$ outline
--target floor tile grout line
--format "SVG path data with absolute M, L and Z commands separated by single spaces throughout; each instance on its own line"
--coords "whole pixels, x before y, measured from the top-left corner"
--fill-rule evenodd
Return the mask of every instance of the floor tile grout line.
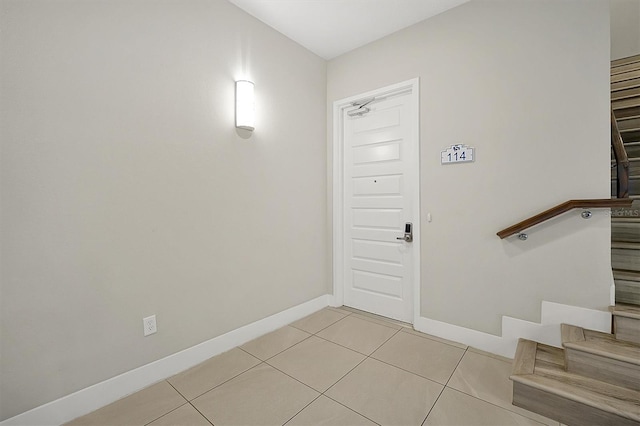
M 214 423 L 206 416 L 196 407 L 189 401 L 188 404 L 190 404 L 194 409 L 195 410 L 209 423 L 213 426 L 214 426 Z
M 328 388 L 323 392 L 322 393 L 323 395 L 331 389 L 342 380 L 349 374 L 365 361 L 369 358 L 366 356 L 352 368 L 344 374 L 337 380 Z
M 400 324 L 389 322 L 388 325 L 384 325 L 385 320 L 383 319 L 372 318 L 365 315 L 366 311 L 361 311 L 362 313 L 346 310 L 344 311 L 349 312 L 358 318 L 364 320 L 393 329 L 399 330 L 408 334 L 451 346 L 455 347 L 459 349 L 466 350 L 469 346 L 461 343 L 452 341 L 448 342 L 444 339 L 421 332 L 415 329 L 413 323 L 404 323 Z
M 178 390 L 173 384 L 169 382 L 168 378 L 164 380 L 168 384 L 182 397 L 186 400 L 185 401 L 189 402 L 189 399 Z
M 400 330 L 396 330 L 396 332 L 388 338 L 378 346 L 368 355 L 366 356 L 369 358 L 378 350 L 388 342 L 399 333 L 402 331 Z
M 356 413 L 379 425 L 380 424 L 369 418 L 363 414 L 348 406 L 330 397 L 327 393 L 330 390 L 342 380 L 359 366 L 366 361 L 369 357 L 365 355 L 365 358 L 356 365 L 342 376 L 332 385 L 321 394 L 326 397 Z
M 205 391 L 190 399 L 189 399 L 185 396 L 181 394 L 188 402 L 194 401 L 194 400 L 215 389 L 236 378 L 242 375 L 263 363 L 265 362 L 255 357 L 253 358 L 256 358 L 259 362 L 259 363 L 250 367 L 247 369 L 222 382 L 215 386 Z M 248 354 L 252 356 L 254 355 Z
M 544 425 L 547 424 L 542 422 L 541 421 L 531 417 L 522 413 L 517 412 L 505 407 L 498 405 L 494 403 L 478 397 L 461 390 L 448 386 L 445 387 L 451 390 L 457 392 L 475 399 L 487 404 L 491 405 L 499 409 L 501 409 L 520 416 Z M 538 414 L 529 411 L 524 409 L 529 413 Z M 555 420 L 547 417 L 547 419 L 551 420 L 555 422 Z M 541 415 L 539 416 L 546 417 Z
M 350 348 L 341 344 L 324 337 L 314 334 L 317 337 L 326 341 L 333 343 L 342 347 L 363 355 L 368 357 L 376 351 L 383 345 L 396 335 L 401 330 L 390 327 L 383 326 L 389 328 L 395 331 L 392 335 L 383 342 L 373 350 L 370 354 L 364 353 L 352 348 Z M 342 320 L 342 319 L 333 324 L 333 325 Z M 368 323 L 376 324 L 372 322 Z M 380 325 L 379 323 L 375 325 Z M 318 332 L 319 333 L 325 329 Z M 324 329 L 329 327 L 329 326 Z
M 411 323 L 403 323 L 404 325 L 389 322 L 388 325 L 384 324 L 385 320 L 383 319 L 371 318 L 363 314 L 365 311 L 362 311 L 363 313 L 353 312 L 349 310 L 342 311 L 343 312 L 349 312 L 350 315 L 355 315 L 355 318 L 363 320 L 392 329 L 401 331 L 414 336 L 455 347 L 462 350 L 466 350 L 469 346 L 458 342 L 448 342 L 444 339 L 421 332 L 415 329 Z M 325 329 L 317 332 L 319 333 Z M 325 328 L 331 327 L 329 326 Z
M 328 339 L 320 336 L 315 336 L 327 342 L 332 343 L 341 347 L 347 349 L 361 355 L 367 357 L 371 356 L 367 354 L 359 351 L 352 348 L 350 348 L 341 344 Z M 378 348 L 377 348 L 373 351 L 375 352 Z M 387 342 L 385 340 L 385 342 L 383 344 Z
M 353 314 L 354 313 L 350 311 L 345 309 L 330 307 L 332 306 L 328 306 L 327 308 L 336 312 L 344 314 L 348 316 L 349 315 Z
M 519 413 L 509 408 L 498 405 L 492 402 L 466 392 L 462 390 L 457 389 L 453 387 L 449 386 L 449 383 L 463 359 L 467 354 L 468 352 L 487 357 L 494 359 L 496 359 L 474 351 L 465 350 L 465 352 L 461 358 L 447 381 L 445 387 L 458 392 L 476 399 L 502 409 L 529 419 L 535 421 L 539 423 L 544 424 L 533 418 L 521 413 Z M 529 410 L 524 410 L 527 411 L 529 414 Z
M 327 393 L 342 380 L 359 366 L 363 363 L 368 359 L 376 359 L 371 357 L 371 355 L 365 355 L 365 358 L 341 377 L 332 385 L 326 390 L 321 394 L 326 397 L 341 405 L 359 415 L 366 418 L 379 426 L 380 424 L 371 419 L 363 414 L 348 406 L 330 397 Z M 396 329 L 396 332 L 387 339 L 372 352 L 372 354 L 385 344 L 401 331 Z
M 438 338 L 437 336 L 433 336 L 425 333 L 423 333 L 414 329 L 401 329 L 404 333 L 425 339 L 435 342 L 441 343 L 450 346 L 455 347 L 459 349 L 466 350 L 470 346 L 457 342 L 447 343 L 446 339 Z M 420 333 L 421 335 L 415 334 Z M 463 347 L 460 346 L 465 346 Z
M 315 401 L 322 396 L 324 396 L 341 405 L 359 415 L 366 418 L 371 421 L 378 425 L 379 424 L 353 409 L 337 401 L 326 394 L 328 391 L 352 371 L 365 361 L 368 357 L 364 356 L 366 357 L 355 366 L 337 380 L 337 381 L 324 391 L 319 391 L 305 383 L 283 371 L 272 365 L 265 362 L 264 363 L 270 366 L 280 372 L 295 380 L 314 391 L 320 394 L 313 400 L 299 411 L 284 424 L 289 422 L 296 416 Z
M 542 425 L 547 425 L 540 421 L 517 412 L 510 410 L 507 408 L 498 405 L 489 401 L 479 398 L 475 396 L 451 387 L 446 387 L 451 390 L 473 398 L 490 405 L 494 406 L 494 407 L 520 416 L 533 421 Z M 558 422 L 554 419 L 546 418 L 548 419 L 554 422 Z M 539 415 L 543 417 L 545 416 Z
M 424 426 L 424 424 L 435 407 L 440 398 L 444 391 L 447 387 L 445 386 L 443 386 L 439 393 L 437 398 L 436 399 L 433 404 L 428 411 L 426 415 L 421 423 L 421 426 Z
M 368 359 L 370 358 L 370 355 L 361 354 L 366 357 L 355 366 L 338 379 L 337 381 L 326 390 L 322 393 L 324 394 L 327 392 L 343 379 L 360 365 Z M 376 349 L 372 352 L 372 354 L 380 347 L 390 340 L 392 337 L 396 335 L 399 330 L 391 336 L 386 340 Z M 361 353 L 356 351 L 355 352 L 362 354 Z
M 304 331 L 313 335 L 315 335 L 318 333 L 319 333 L 329 327 L 330 327 L 340 321 L 351 315 L 344 315 L 343 317 L 337 320 L 326 326 L 314 333 L 309 332 L 311 331 L 305 330 L 303 329 L 294 325 L 293 325 L 296 321 L 294 323 L 288 324 L 290 326 L 302 331 Z
M 397 366 L 386 361 L 381 360 L 372 356 L 371 356 L 367 358 L 369 358 L 394 368 L 396 368 L 400 370 L 413 375 L 429 381 L 437 384 L 441 386 L 446 386 L 446 385 L 435 380 L 421 375 L 401 367 Z
M 275 354 L 263 360 L 255 355 L 252 354 L 245 349 L 242 348 L 238 346 L 238 348 L 260 360 L 263 362 L 270 360 L 275 357 L 292 348 L 300 344 L 305 341 L 314 336 L 314 335 L 307 332 L 305 333 L 309 334 L 309 335 L 304 338 L 303 340 L 299 341 Z M 301 329 L 296 329 L 299 330 Z
M 449 386 L 447 386 L 451 378 L 455 372 L 462 361 L 467 352 L 468 348 L 467 347 L 462 355 L 459 360 L 448 379 L 446 384 L 444 385 L 435 401 L 434 402 L 431 408 L 430 408 L 421 425 L 424 425 L 428 417 L 435 407 L 444 391 Z
M 361 314 L 353 313 L 352 313 L 351 317 L 362 321 L 365 321 L 369 323 L 375 324 L 388 328 L 399 331 L 403 327 L 397 326 L 392 326 L 390 322 L 389 324 L 391 325 L 385 325 L 383 320 L 377 320 L 370 318 L 367 317 Z
M 144 424 L 146 426 L 164 417 L 182 407 L 190 403 L 187 400 L 185 403 L 178 406 L 179 407 L 174 408 L 154 419 Z
M 462 362 L 468 351 L 468 349 L 466 349 L 458 361 L 455 367 L 452 371 L 449 377 L 444 385 L 446 386 L 444 387 L 448 386 L 449 383 L 451 379 Z
M 308 404 L 303 407 L 303 409 L 314 401 L 318 398 L 323 394 L 322 392 L 317 390 L 305 383 L 283 371 L 265 361 L 261 361 L 260 363 L 224 382 L 204 393 L 194 398 L 190 401 L 186 401 L 193 406 L 190 402 L 194 400 L 208 392 L 219 387 L 228 382 L 234 379 L 263 364 L 264 364 L 294 380 L 313 391 L 318 393 L 317 397 L 315 398 Z M 291 420 L 290 418 L 287 422 Z M 201 414 L 204 416 L 204 414 L 200 413 Z
M 269 363 L 267 361 L 275 357 L 276 355 L 264 361 L 240 347 L 238 345 L 237 348 L 258 360 L 259 363 L 249 368 L 221 383 L 196 396 L 190 400 L 183 395 L 174 387 L 174 388 L 189 403 L 203 395 L 217 388 L 234 379 L 263 364 L 265 364 L 293 379 L 316 392 L 319 392 L 320 396 L 325 393 L 315 389 L 307 384 L 292 376 Z M 359 352 L 318 336 L 315 336 L 323 340 L 337 345 L 343 348 L 364 356 L 365 358 L 336 381 L 333 385 L 328 388 L 325 392 L 332 387 L 345 376 L 368 358 L 368 356 Z M 315 335 L 311 334 L 302 341 L 295 344 L 280 352 L 281 353 L 289 349 L 290 349 Z M 391 337 L 399 332 L 399 330 L 390 337 L 384 342 L 382 344 L 386 343 Z M 171 383 L 169 383 L 172 387 Z
M 314 391 L 320 394 L 322 394 L 322 392 L 305 383 L 293 376 L 284 371 L 281 370 L 277 367 L 265 361 L 263 363 L 283 374 L 296 381 Z
M 446 386 L 446 384 L 441 383 L 435 380 L 421 375 L 411 371 L 399 366 L 392 364 L 388 362 L 374 357 L 375 352 L 376 352 L 390 340 L 399 333 L 396 333 L 388 339 L 368 356 L 367 357 L 387 365 L 419 377 L 442 386 Z M 463 354 L 456 365 L 449 377 L 448 382 L 460 363 L 462 359 L 466 353 L 466 348 Z M 402 332 L 399 329 L 398 332 Z
M 285 422 L 281 425 L 284 426 L 288 423 L 294 418 L 308 407 L 314 402 L 322 396 L 322 394 L 319 394 L 311 401 L 303 407 L 295 414 Z
M 354 318 L 358 319 L 383 326 L 389 328 L 391 328 L 395 330 L 400 330 L 404 328 L 408 328 L 409 327 L 398 325 L 391 325 L 394 323 L 388 323 L 389 325 L 384 324 L 384 320 L 380 320 L 368 317 L 364 315 L 356 313 L 352 313 L 353 316 L 354 314 Z
M 344 407 L 358 415 L 363 417 L 376 424 L 376 425 L 380 425 L 381 424 L 375 421 L 363 414 L 350 407 L 326 394 L 327 393 L 324 393 L 320 396 L 323 396 L 340 405 Z

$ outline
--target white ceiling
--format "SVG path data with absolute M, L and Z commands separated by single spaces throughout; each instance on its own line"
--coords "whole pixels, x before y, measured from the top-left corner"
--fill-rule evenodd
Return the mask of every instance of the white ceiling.
M 470 0 L 228 0 L 248 13 L 325 59 L 330 59 L 457 6 Z

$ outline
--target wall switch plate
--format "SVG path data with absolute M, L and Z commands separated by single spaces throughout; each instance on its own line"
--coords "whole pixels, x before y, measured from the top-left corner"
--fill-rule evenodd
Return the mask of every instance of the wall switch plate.
M 144 318 L 143 319 L 143 324 L 144 336 L 148 336 L 157 332 L 156 317 L 155 315 L 154 315 Z

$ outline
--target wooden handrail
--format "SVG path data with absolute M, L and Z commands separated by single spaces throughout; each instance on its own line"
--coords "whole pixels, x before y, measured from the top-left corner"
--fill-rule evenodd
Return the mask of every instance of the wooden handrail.
M 496 234 L 502 239 L 508 237 L 533 226 L 541 223 L 552 218 L 575 208 L 602 208 L 625 207 L 631 207 L 633 200 L 629 198 L 621 198 L 617 199 L 592 199 L 570 200 L 538 214 L 500 231 Z
M 629 191 L 629 160 L 617 125 L 617 121 L 613 109 L 611 109 L 611 144 L 616 162 L 617 166 L 616 175 L 616 187 L 617 198 L 628 198 L 629 196 L 628 189 Z

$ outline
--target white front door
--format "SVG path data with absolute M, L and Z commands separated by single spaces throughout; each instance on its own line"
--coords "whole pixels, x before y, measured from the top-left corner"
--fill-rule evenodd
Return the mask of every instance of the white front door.
M 352 307 L 407 322 L 413 322 L 415 294 L 418 290 L 419 260 L 419 168 L 417 86 L 417 81 L 409 88 L 401 87 L 394 92 L 387 88 L 353 101 L 344 103 L 340 110 L 342 174 L 341 191 L 343 196 L 341 217 L 342 227 L 342 270 L 343 304 Z M 405 231 L 411 231 L 413 239 L 410 243 L 404 240 Z

